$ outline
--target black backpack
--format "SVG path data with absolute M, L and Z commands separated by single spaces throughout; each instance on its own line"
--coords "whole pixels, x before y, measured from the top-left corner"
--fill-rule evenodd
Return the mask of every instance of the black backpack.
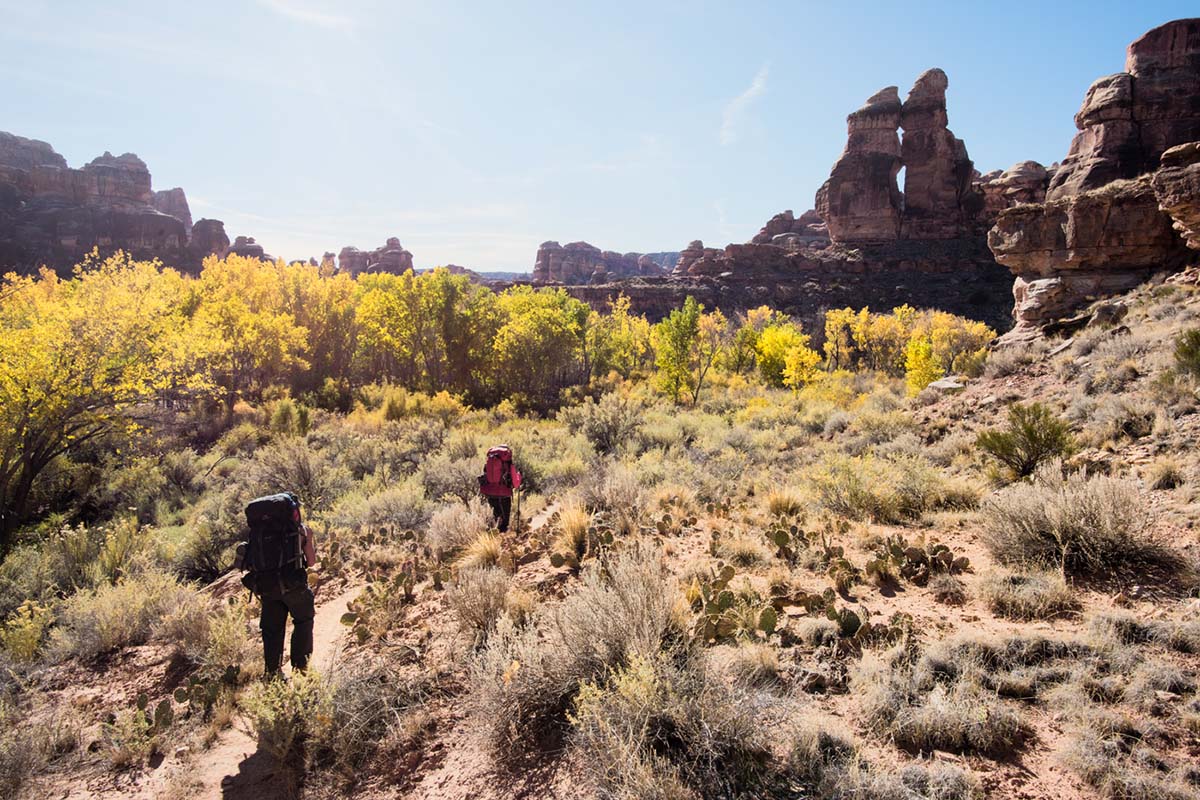
M 303 569 L 305 565 L 302 550 L 300 510 L 298 499 L 292 493 L 283 493 L 257 498 L 246 505 L 245 514 L 250 531 L 243 566 L 252 573 L 260 574 Z

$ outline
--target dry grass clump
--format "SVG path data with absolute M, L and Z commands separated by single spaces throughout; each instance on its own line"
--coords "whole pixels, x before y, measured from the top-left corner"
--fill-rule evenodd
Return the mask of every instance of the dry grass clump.
M 803 495 L 796 489 L 791 487 L 778 487 L 768 491 L 765 501 L 766 508 L 769 514 L 777 517 L 796 516 L 802 514 L 805 510 L 805 503 Z
M 983 507 L 984 530 L 983 539 L 994 556 L 1004 564 L 1034 564 L 1060 569 L 1064 574 L 1089 575 L 1124 573 L 1144 575 L 1166 566 L 1178 566 L 1178 556 L 1142 536 L 1145 505 L 1135 485 L 1129 481 L 1103 476 L 1090 477 L 1077 473 L 1064 478 L 1056 464 L 1039 471 L 1033 483 L 1012 485 L 988 500 Z
M 1039 360 L 1047 350 L 1047 346 L 1040 341 L 1031 346 L 1010 347 L 993 351 L 988 354 L 983 373 L 986 378 L 1001 378 L 1014 374 L 1024 367 Z
M 567 710 L 582 685 L 597 680 L 637 655 L 652 659 L 664 649 L 671 649 L 685 638 L 674 610 L 675 598 L 657 552 L 647 545 L 633 545 L 587 566 L 560 605 L 539 610 L 527 626 L 519 626 L 502 616 L 470 669 L 471 698 L 477 717 L 497 748 L 505 752 L 514 744 L 525 750 L 565 732 Z
M 938 602 L 949 605 L 963 605 L 969 597 L 965 584 L 958 578 L 948 573 L 943 573 L 933 576 L 928 585 L 928 589 Z
M 1053 572 L 1017 572 L 995 571 L 985 575 L 980 588 L 981 596 L 994 614 L 1016 620 L 1028 620 L 1049 619 L 1078 611 L 1081 605 L 1061 574 Z
M 21 719 L 21 715 L 5 699 L 0 699 L 0 798 L 15 798 L 20 796 L 31 776 L 56 757 L 77 749 L 80 743 L 81 732 L 76 717 L 66 709 L 60 709 L 40 720 Z
M 1114 647 L 1124 645 L 1152 643 L 1183 653 L 1200 653 L 1200 621 L 1145 620 L 1129 612 L 1118 611 L 1097 613 L 1088 620 L 1088 634 L 1097 646 Z
M 480 569 L 499 566 L 503 553 L 503 547 L 501 539 L 495 534 L 489 532 L 482 534 L 467 546 L 458 560 L 457 564 L 461 568 L 469 570 L 474 569 Z
M 824 460 L 809 476 L 818 501 L 829 512 L 852 519 L 869 519 L 881 523 L 900 523 L 918 518 L 926 512 L 944 509 L 968 509 L 978 504 L 978 493 L 964 484 L 953 484 L 947 481 L 938 470 L 920 457 L 900 456 L 885 459 L 869 455 L 855 458 L 836 456 Z
M 49 646 L 49 654 L 57 660 L 73 657 L 85 659 L 125 646 L 144 643 L 149 639 L 156 625 L 170 613 L 184 606 L 191 605 L 194 590 L 180 584 L 171 575 L 155 570 L 150 570 L 121 579 L 116 583 L 78 592 L 64 603 Z
M 552 548 L 554 552 L 574 554 L 577 559 L 582 559 L 587 550 L 588 536 L 588 529 L 591 522 L 591 516 L 581 502 L 577 500 L 570 500 L 565 502 L 560 509 L 559 514 L 558 532 L 555 538 Z
M 718 552 L 721 558 L 737 566 L 746 568 L 768 563 L 773 556 L 763 536 L 744 532 L 737 532 L 732 534 L 723 536 L 718 540 Z
M 1063 763 L 1107 800 L 1195 800 L 1198 794 L 1193 780 L 1189 780 L 1184 769 L 1172 769 L 1153 748 L 1146 746 L 1140 732 L 1106 731 L 1084 727 L 1073 735 L 1062 757 Z
M 851 690 L 857 696 L 871 727 L 905 749 L 922 752 L 940 750 L 998 755 L 1015 749 L 1025 738 L 1029 729 L 1021 718 L 982 686 L 972 670 L 962 670 L 954 674 L 938 673 L 920 660 L 915 644 L 905 642 L 883 653 L 867 653 L 851 673 Z
M 737 679 L 751 686 L 760 686 L 774 683 L 778 678 L 780 666 L 777 649 L 769 645 L 761 642 L 743 642 L 730 653 L 727 666 L 730 673 Z
M 1100 400 L 1091 411 L 1082 437 L 1085 442 L 1093 446 L 1100 447 L 1111 445 L 1127 439 L 1132 440 L 1147 436 L 1153 431 L 1157 409 L 1144 398 L 1121 395 L 1109 395 Z
M 430 519 L 426 541 L 434 552 L 443 557 L 450 555 L 476 541 L 491 529 L 493 521 L 492 513 L 485 503 L 477 498 L 472 498 L 468 503 L 449 503 L 442 506 L 435 512 Z
M 491 566 L 481 566 L 460 570 L 453 585 L 446 594 L 446 601 L 462 632 L 476 645 L 485 640 L 504 612 L 512 579 L 505 571 Z
M 1144 482 L 1152 490 L 1168 490 L 1177 488 L 1185 483 L 1185 476 L 1182 464 L 1176 458 L 1165 456 L 1156 460 L 1146 467 L 1142 475 Z

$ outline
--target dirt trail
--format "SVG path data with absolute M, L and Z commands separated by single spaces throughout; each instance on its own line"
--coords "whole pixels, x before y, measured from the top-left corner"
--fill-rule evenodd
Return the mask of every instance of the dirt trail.
M 224 731 L 210 749 L 197 755 L 194 774 L 188 776 L 188 796 L 202 799 L 223 798 L 230 800 L 270 800 L 287 797 L 286 782 L 278 779 L 272 757 L 260 752 L 246 720 L 239 718 L 232 727 Z M 314 625 L 314 667 L 326 673 L 336 662 L 342 651 L 347 628 L 340 623 L 340 618 L 347 610 L 347 604 L 361 591 L 361 586 L 355 584 L 317 607 Z

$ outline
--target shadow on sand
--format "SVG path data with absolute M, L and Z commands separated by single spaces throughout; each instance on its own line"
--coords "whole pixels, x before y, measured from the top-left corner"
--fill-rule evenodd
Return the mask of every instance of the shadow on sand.
M 222 782 L 221 794 L 222 800 L 288 800 L 296 796 L 298 786 L 295 776 L 288 775 L 286 769 L 281 769 L 274 758 L 260 748 L 256 752 L 248 756 L 239 763 L 237 773 L 226 777 Z

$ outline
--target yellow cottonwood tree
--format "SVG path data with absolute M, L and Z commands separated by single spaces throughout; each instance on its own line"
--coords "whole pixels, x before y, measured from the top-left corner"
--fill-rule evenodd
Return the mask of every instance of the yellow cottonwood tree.
M 171 340 L 181 323 L 177 305 L 180 276 L 172 271 L 161 275 L 156 262 L 136 262 L 119 253 L 105 260 L 89 259 L 77 269 L 74 279 L 63 281 L 47 270 L 31 277 L 5 276 L 0 293 L 0 552 L 10 547 L 12 534 L 29 517 L 29 499 L 40 474 L 55 459 L 129 421 L 128 411 L 166 387 L 171 371 L 166 362 L 175 349 Z

